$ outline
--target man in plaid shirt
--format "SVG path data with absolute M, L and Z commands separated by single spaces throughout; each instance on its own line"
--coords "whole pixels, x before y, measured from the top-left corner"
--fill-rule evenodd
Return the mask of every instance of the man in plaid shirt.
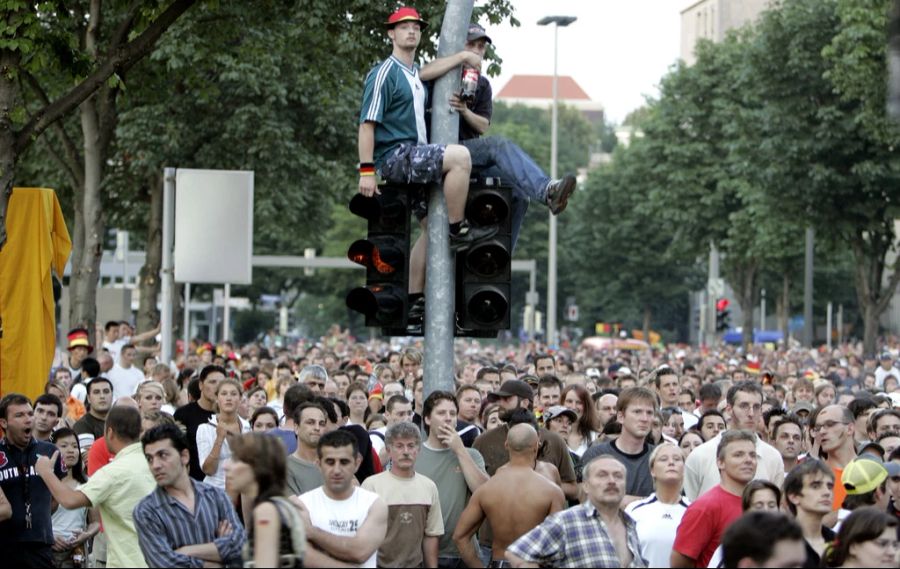
M 619 510 L 626 490 L 626 467 L 612 455 L 600 455 L 585 465 L 583 472 L 583 486 L 589 501 L 548 517 L 545 521 L 521 537 L 508 548 L 506 554 L 513 567 L 530 567 L 551 566 L 555 567 L 642 568 L 649 566 L 641 556 L 639 542 L 634 521 Z

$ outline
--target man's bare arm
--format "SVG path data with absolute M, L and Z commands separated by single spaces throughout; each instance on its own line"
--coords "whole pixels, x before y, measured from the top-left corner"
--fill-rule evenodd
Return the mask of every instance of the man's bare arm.
M 513 568 L 539 568 L 540 565 L 531 562 L 527 562 L 521 558 L 507 550 L 506 557 L 509 562 Z
M 439 537 L 435 536 L 425 536 L 423 543 L 423 548 L 424 566 L 428 568 L 438 569 Z
M 419 74 L 421 81 L 429 81 L 442 76 L 454 68 L 464 64 L 474 68 L 480 68 L 482 59 L 478 54 L 464 50 L 455 54 L 442 58 L 435 59 L 421 68 Z
M 372 163 L 374 159 L 375 135 L 375 123 L 370 121 L 360 123 L 358 137 L 358 151 L 360 163 Z M 372 197 L 379 192 L 377 188 L 377 183 L 374 175 L 361 176 L 359 178 L 359 193 L 367 197 Z
M 670 555 L 670 564 L 672 568 L 691 568 L 695 567 L 696 561 L 676 551 L 674 549 Z
M 561 487 L 567 499 L 575 500 L 579 500 L 579 485 L 575 482 L 562 482 Z
M 471 496 L 468 504 L 462 513 L 458 521 L 452 537 L 463 560 L 467 567 L 482 567 L 483 565 L 473 543 L 472 537 L 483 522 L 485 515 L 480 504 L 481 488 Z

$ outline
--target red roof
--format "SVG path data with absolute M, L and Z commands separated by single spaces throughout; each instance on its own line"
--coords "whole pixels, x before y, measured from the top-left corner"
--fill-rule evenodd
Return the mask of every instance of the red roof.
M 500 91 L 496 97 L 501 98 L 509 98 L 520 99 L 525 98 L 552 99 L 552 88 L 553 76 L 537 75 L 514 75 Z M 590 96 L 581 88 L 571 76 L 558 76 L 558 95 L 560 99 L 569 100 L 591 100 Z

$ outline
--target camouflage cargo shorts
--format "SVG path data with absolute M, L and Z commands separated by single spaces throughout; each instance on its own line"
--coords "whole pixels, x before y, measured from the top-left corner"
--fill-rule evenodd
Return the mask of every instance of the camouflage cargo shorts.
M 419 145 L 403 144 L 396 149 L 385 161 L 379 172 L 383 180 L 396 183 L 427 184 L 441 181 L 442 175 L 445 146 L 436 144 Z M 424 189 L 413 193 L 411 207 L 418 220 L 424 219 L 427 215 L 427 199 Z

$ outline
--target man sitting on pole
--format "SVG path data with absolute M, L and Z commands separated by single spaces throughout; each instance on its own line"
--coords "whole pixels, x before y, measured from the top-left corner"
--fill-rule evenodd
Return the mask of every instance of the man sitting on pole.
M 471 164 L 469 152 L 465 147 L 454 144 L 448 145 L 428 144 L 425 121 L 425 88 L 422 81 L 436 78 L 443 73 L 420 73 L 414 59 L 422 31 L 427 25 L 413 8 L 403 7 L 392 13 L 386 23 L 387 33 L 393 43 L 393 54 L 373 68 L 366 77 L 359 131 L 359 193 L 370 198 L 379 193 L 375 177 L 376 171 L 388 182 L 425 184 L 442 182 L 448 211 L 451 252 L 464 251 L 477 242 L 492 237 L 497 231 L 496 227 L 471 227 L 464 218 Z M 411 320 L 420 322 L 424 312 L 425 250 L 427 233 L 423 232 L 412 251 L 410 262 L 410 284 Z M 424 192 L 414 198 L 412 207 L 424 230 L 427 214 Z M 467 51 L 463 63 L 475 67 L 480 66 L 481 56 Z
M 497 177 L 513 186 L 512 219 L 512 247 L 514 251 L 522 223 L 530 200 L 546 205 L 554 216 L 564 211 L 576 186 L 576 178 L 570 174 L 554 181 L 541 169 L 529 155 L 513 142 L 501 136 L 482 137 L 489 129 L 493 110 L 491 83 L 485 76 L 479 72 L 477 86 L 472 95 L 463 100 L 458 93 L 452 95 L 449 102 L 451 108 L 460 114 L 459 142 L 470 152 L 472 166 L 484 177 Z M 464 50 L 448 57 L 437 59 L 422 67 L 422 76 L 442 75 L 458 65 L 478 69 L 487 47 L 492 41 L 482 26 L 473 22 L 468 28 L 467 39 Z M 476 66 L 471 63 L 471 54 L 476 54 L 480 63 Z M 443 110 L 443 105 L 432 101 L 432 108 Z

